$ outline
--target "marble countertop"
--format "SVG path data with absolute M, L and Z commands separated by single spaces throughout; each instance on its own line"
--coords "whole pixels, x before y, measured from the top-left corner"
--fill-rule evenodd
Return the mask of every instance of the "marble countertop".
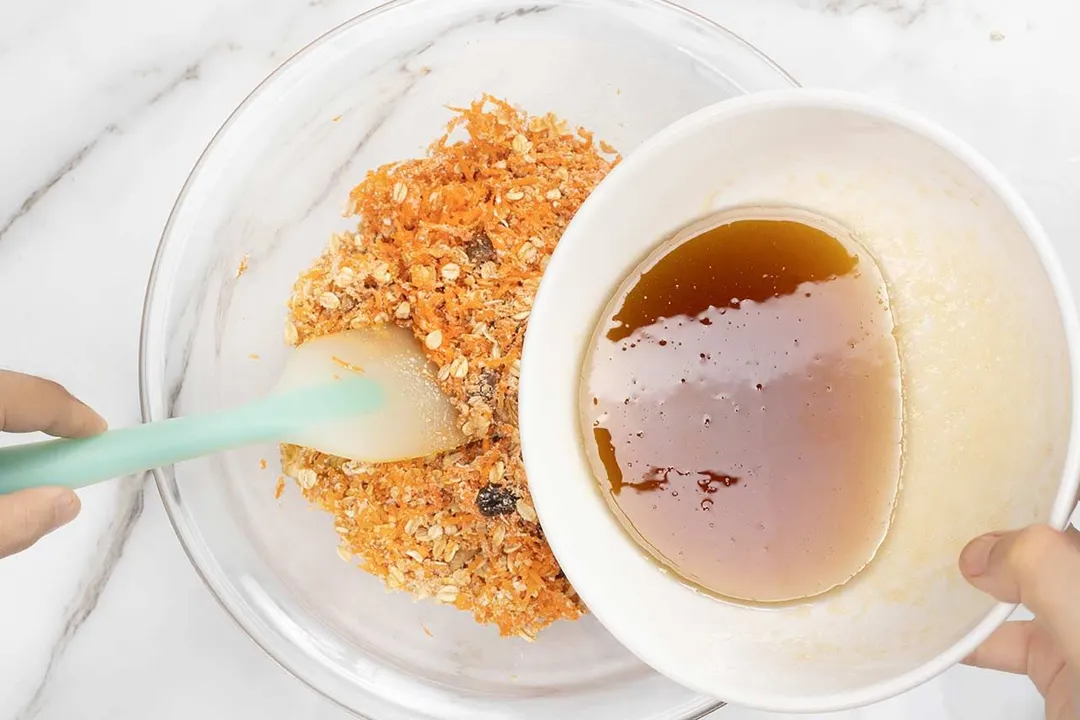
M 370 0 L 196 0 L 176 4 L 127 0 L 41 0 L 0 5 L 0 304 L 0 365 L 58 378 L 120 426 L 138 420 L 136 348 L 146 277 L 167 215 L 189 170 L 215 130 L 252 87 L 288 56 L 321 33 L 375 4 Z M 84 511 L 78 522 L 0 565 L 0 717 L 16 720 L 233 717 L 341 719 L 349 716 L 282 671 L 245 636 L 204 588 L 179 546 L 153 486 L 142 477 L 84 490 Z M 845 88 L 897 100 L 939 121 L 972 142 L 1013 180 L 1047 227 L 1074 283 L 1080 280 L 1080 132 L 1080 94 L 1068 68 L 1080 67 L 1080 4 L 1062 0 L 683 0 L 761 47 L 805 85 Z M 960 667 L 908 695 L 878 706 L 829 717 L 1018 720 L 1042 717 L 1041 701 L 1024 680 Z M 765 715 L 727 708 L 717 717 L 747 719 Z

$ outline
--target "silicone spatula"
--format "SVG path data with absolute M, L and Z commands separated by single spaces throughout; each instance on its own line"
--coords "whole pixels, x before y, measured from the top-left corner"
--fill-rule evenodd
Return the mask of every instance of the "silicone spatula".
M 457 447 L 465 440 L 458 427 L 456 410 L 437 387 L 433 370 L 410 332 L 387 325 L 314 338 L 291 351 L 276 387 L 268 396 L 239 407 L 209 414 L 181 417 L 107 432 L 96 437 L 73 440 L 49 440 L 0 449 L 0 494 L 42 485 L 63 485 L 74 488 L 249 444 L 283 441 L 312 448 L 337 456 L 373 462 L 381 462 L 427 456 Z

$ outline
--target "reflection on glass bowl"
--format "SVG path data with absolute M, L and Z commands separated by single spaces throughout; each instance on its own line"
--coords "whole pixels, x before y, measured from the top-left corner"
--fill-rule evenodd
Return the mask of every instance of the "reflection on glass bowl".
M 145 421 L 216 409 L 255 397 L 271 387 L 284 360 L 284 305 L 296 275 L 318 255 L 331 233 L 354 225 L 340 214 L 349 191 L 370 167 L 419 154 L 441 131 L 453 104 L 464 104 L 487 91 L 537 114 L 550 111 L 593 130 L 624 153 L 670 122 L 702 106 L 743 93 L 792 86 L 793 81 L 758 51 L 715 24 L 660 0 L 398 0 L 336 28 L 291 59 L 252 93 L 216 136 L 183 188 L 158 250 L 144 315 L 140 365 L 142 409 Z M 160 470 L 155 478 L 182 544 L 212 592 L 259 645 L 301 680 L 354 713 L 377 720 L 522 718 L 679 719 L 702 717 L 719 705 L 660 677 L 625 650 L 592 618 L 554 625 L 530 644 L 475 624 L 469 614 L 385 591 L 382 583 L 340 560 L 330 515 L 311 509 L 292 487 L 276 500 L 277 448 L 253 447 Z M 247 256 L 247 271 L 237 279 L 237 266 Z

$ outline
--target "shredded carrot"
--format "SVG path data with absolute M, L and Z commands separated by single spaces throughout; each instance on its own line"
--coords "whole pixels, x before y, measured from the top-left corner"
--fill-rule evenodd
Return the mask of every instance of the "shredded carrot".
M 336 356 L 332 356 L 332 361 L 336 364 L 345 369 L 355 373 L 362 374 L 364 371 L 362 367 L 348 362 Z
M 385 579 L 387 585 L 471 611 L 480 622 L 497 624 L 502 633 L 529 639 L 554 620 L 576 618 L 585 611 L 544 540 L 526 485 L 517 426 L 517 385 L 524 331 L 543 270 L 565 227 L 590 192 L 618 160 L 611 149 L 600 150 L 587 130 L 573 130 L 554 115 L 528 116 L 501 100 L 486 96 L 469 107 L 456 110 L 444 136 L 432 144 L 426 157 L 386 165 L 370 172 L 350 194 L 348 212 L 360 217 L 356 231 L 334 235 L 323 255 L 296 281 L 285 338 L 293 344 L 338 331 L 392 322 L 413 332 L 438 370 L 437 381 L 458 410 L 463 433 L 474 441 L 456 451 L 433 458 L 368 466 L 288 444 L 282 448 L 283 467 L 313 503 L 333 513 L 344 552 L 359 556 L 365 569 Z

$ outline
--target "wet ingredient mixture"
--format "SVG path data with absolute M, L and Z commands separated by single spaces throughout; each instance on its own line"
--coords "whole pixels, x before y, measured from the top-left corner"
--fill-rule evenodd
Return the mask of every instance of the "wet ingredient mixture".
M 774 602 L 815 596 L 847 581 L 871 560 L 887 531 L 899 480 L 902 426 L 899 357 L 883 278 L 866 252 L 812 225 L 789 219 L 740 219 L 664 244 L 619 288 L 602 318 L 585 366 L 582 396 L 584 442 L 606 499 L 633 537 L 666 566 L 704 588 L 733 599 Z
M 496 624 L 502 633 L 532 639 L 539 630 L 556 620 L 577 618 L 585 611 L 544 540 L 526 485 L 517 426 L 518 371 L 524 333 L 541 274 L 566 225 L 593 188 L 618 160 L 612 148 L 552 115 L 529 116 L 498 99 L 486 97 L 457 112 L 444 137 L 432 144 L 426 157 L 388 165 L 371 172 L 351 193 L 348 211 L 360 219 L 355 231 L 334 236 L 323 255 L 298 279 L 290 302 L 286 338 L 290 345 L 351 328 L 391 322 L 413 331 L 438 369 L 439 386 L 455 403 L 469 444 L 455 452 L 432 458 L 376 465 L 348 461 L 296 446 L 282 446 L 282 465 L 310 501 L 333 514 L 340 539 L 339 555 L 385 580 L 388 586 L 472 612 L 479 622 Z M 466 136 L 457 142 L 449 136 L 461 129 Z

